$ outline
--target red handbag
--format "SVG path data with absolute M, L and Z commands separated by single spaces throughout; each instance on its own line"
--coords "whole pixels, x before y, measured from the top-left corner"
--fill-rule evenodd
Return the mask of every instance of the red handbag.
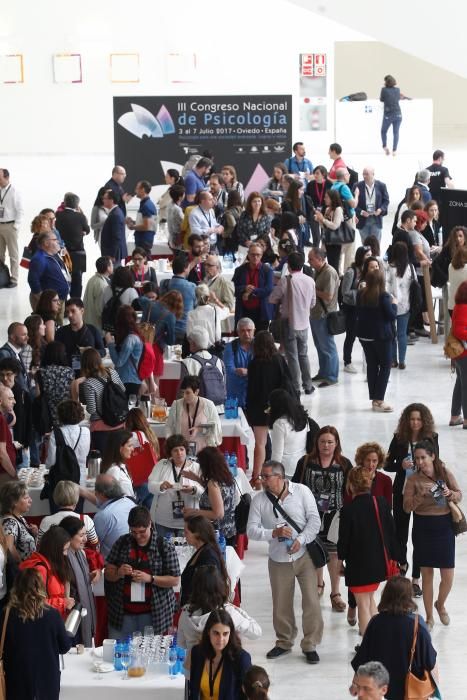
M 140 432 L 136 430 L 136 435 L 138 439 L 139 445 L 135 448 L 131 457 L 128 461 L 126 465 L 131 477 L 134 486 L 139 486 L 146 482 L 157 460 L 152 444 L 148 441 L 144 442 Z
M 385 545 L 383 531 L 380 517 L 379 510 L 376 497 L 373 496 L 373 501 L 375 509 L 377 521 L 382 541 L 383 548 L 385 561 L 386 565 L 386 578 L 388 579 L 394 576 L 400 575 L 400 569 L 399 564 L 396 560 L 389 559 L 388 553 Z

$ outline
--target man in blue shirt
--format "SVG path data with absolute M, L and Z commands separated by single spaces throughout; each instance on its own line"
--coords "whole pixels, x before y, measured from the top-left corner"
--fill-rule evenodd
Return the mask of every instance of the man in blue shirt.
M 313 169 L 313 165 L 311 161 L 305 157 L 306 151 L 303 142 L 296 142 L 293 146 L 293 151 L 294 155 L 290 157 L 285 161 L 285 165 L 289 173 L 295 176 L 295 178 L 303 182 L 304 186 L 312 177 Z
M 31 305 L 34 310 L 39 299 L 41 292 L 47 289 L 52 289 L 56 291 L 63 304 L 69 293 L 70 287 L 70 275 L 65 266 L 59 254 L 60 246 L 57 237 L 54 232 L 45 232 L 39 235 L 37 242 L 37 250 L 31 260 L 28 275 L 28 282 L 31 290 L 30 299 Z
M 341 199 L 344 205 L 344 213 L 354 217 L 357 200 L 353 195 L 348 185 L 350 176 L 348 170 L 345 168 L 338 168 L 336 171 L 336 182 L 333 184 L 331 189 L 336 190 L 339 192 Z
M 120 536 L 128 534 L 128 515 L 136 503 L 128 497 L 125 497 L 119 484 L 114 477 L 107 474 L 99 474 L 96 479 L 95 488 L 95 493 L 96 505 L 98 509 L 94 519 L 94 526 L 99 539 L 101 553 L 105 559 Z
M 126 220 L 128 228 L 134 232 L 136 246 L 141 247 L 151 254 L 155 234 L 157 226 L 157 210 L 156 206 L 149 196 L 152 186 L 148 181 L 144 180 L 138 182 L 135 189 L 136 196 L 140 199 L 140 206 L 137 215 L 136 222 L 129 217 Z
M 246 398 L 248 379 L 248 366 L 252 357 L 252 349 L 251 347 L 255 331 L 255 325 L 251 319 L 244 317 L 239 320 L 237 324 L 237 330 L 238 338 L 227 344 L 224 351 L 224 362 L 226 370 L 227 382 L 227 396 L 230 398 L 237 398 L 239 407 L 245 408 L 246 402 Z
M 182 342 L 186 332 L 187 315 L 196 305 L 196 296 L 195 294 L 196 286 L 193 282 L 189 282 L 186 278 L 189 271 L 189 263 L 187 258 L 184 254 L 175 256 L 172 267 L 173 271 L 173 276 L 164 287 L 163 294 L 167 291 L 178 291 L 182 294 L 183 300 L 183 307 L 184 311 L 181 319 L 177 319 L 175 327 L 176 339 L 177 344 Z
M 184 209 L 195 202 L 196 195 L 201 191 L 208 189 L 205 180 L 206 175 L 209 173 L 213 163 L 209 158 L 202 157 L 198 162 L 194 168 L 187 173 L 184 180 L 185 194 L 185 198 L 182 203 L 182 208 Z

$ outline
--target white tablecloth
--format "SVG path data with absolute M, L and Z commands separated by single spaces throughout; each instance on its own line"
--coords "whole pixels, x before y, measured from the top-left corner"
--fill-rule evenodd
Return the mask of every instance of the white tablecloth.
M 239 408 L 239 417 L 236 419 L 228 419 L 223 415 L 220 416 L 221 427 L 223 437 L 238 437 L 242 445 L 248 445 L 249 441 L 253 439 L 253 433 L 241 408 Z M 165 424 L 156 422 L 151 419 L 148 419 L 154 432 L 158 438 L 165 438 Z
M 163 256 L 170 257 L 168 256 L 173 256 L 173 252 L 168 245 L 167 240 L 157 240 L 158 233 L 156 235 L 156 239 L 152 247 L 151 251 L 152 255 Z M 131 255 L 135 247 L 133 232 L 130 232 L 130 236 L 127 240 L 127 245 L 128 255 Z
M 184 677 L 179 674 L 172 681 L 167 673 L 155 674 L 151 672 L 140 678 L 122 679 L 122 671 L 113 671 L 102 675 L 102 679 L 98 681 L 96 672 L 92 669 L 93 657 L 90 650 L 86 650 L 83 655 L 77 655 L 74 648 L 64 658 L 65 668 L 62 672 L 61 683 L 60 700 L 113 700 L 133 698 L 140 700 L 179 700 L 183 697 Z

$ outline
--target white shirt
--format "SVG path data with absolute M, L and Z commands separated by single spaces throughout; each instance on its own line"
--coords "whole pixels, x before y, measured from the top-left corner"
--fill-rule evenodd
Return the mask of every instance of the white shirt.
M 87 474 L 86 469 L 86 462 L 90 449 L 90 432 L 89 427 L 77 425 L 65 425 L 60 427 L 66 445 L 69 445 L 75 452 L 80 470 L 80 485 L 85 487 Z M 46 465 L 49 468 L 55 464 L 56 456 L 56 445 L 54 432 L 52 431 L 49 441 Z
M 300 549 L 294 554 L 288 554 L 286 543 L 280 542 L 278 538 L 273 538 L 273 530 L 285 522 L 284 518 L 276 509 L 277 517 L 273 511 L 273 505 L 268 498 L 265 492 L 260 492 L 252 499 L 247 528 L 247 536 L 253 540 L 269 542 L 269 556 L 274 562 L 285 563 L 299 559 L 307 552 L 304 545 L 314 541 L 321 527 L 321 522 L 314 497 L 308 487 L 302 484 L 297 484 L 287 481 L 288 494 L 285 499 L 280 502 L 281 506 L 303 531 L 299 535 L 295 530 L 291 539 L 297 539 L 300 543 Z
M 43 518 L 40 524 L 37 541 L 37 546 L 38 546 L 43 535 L 49 530 L 52 525 L 59 525 L 60 523 L 65 517 L 72 516 L 79 518 L 81 517 L 79 513 L 71 510 L 60 510 L 58 512 Z M 98 544 L 98 538 L 94 526 L 93 520 L 88 515 L 84 514 L 83 517 L 83 524 L 85 528 L 87 536 L 87 542 L 92 545 Z
M 397 271 L 395 267 L 391 265 L 387 266 L 386 279 L 386 291 L 394 296 L 397 300 L 397 315 L 403 315 L 410 311 L 410 304 L 409 293 L 411 282 L 416 279 L 416 274 L 414 268 L 409 263 L 402 278 L 397 275 Z
M 20 195 L 12 185 L 8 185 L 5 187 L 0 189 L 0 209 L 3 208 L 3 216 L 0 217 L 0 222 L 4 222 L 13 221 L 15 229 L 19 230 L 24 215 L 24 211 Z
M 151 517 L 154 522 L 173 529 L 183 529 L 184 523 L 183 518 L 174 518 L 173 515 L 172 503 L 177 500 L 183 500 L 186 507 L 194 508 L 198 508 L 199 499 L 204 490 L 200 484 L 185 477 L 179 477 L 182 468 L 174 467 L 178 482 L 183 486 L 185 486 L 196 489 L 194 494 L 183 494 L 177 490 L 173 489 L 161 490 L 161 484 L 166 481 L 174 485 L 175 481 L 172 466 L 172 461 L 168 459 L 161 459 L 154 467 L 148 479 L 148 488 L 149 492 L 154 494 L 154 497 L 151 509 Z M 187 457 L 184 469 L 199 475 L 199 464 Z
M 225 319 L 231 314 L 227 307 L 222 308 L 216 307 L 207 304 L 201 305 L 188 312 L 187 316 L 186 333 L 188 337 L 195 328 L 203 328 L 207 331 L 209 338 L 209 346 L 212 346 L 217 341 L 221 340 L 221 321 Z
M 124 495 L 134 498 L 135 496 L 132 481 L 127 469 L 123 463 L 118 465 L 113 465 L 108 469 L 106 473 L 115 478 L 116 481 L 118 481 Z
M 271 460 L 277 461 L 283 464 L 287 475 L 293 476 L 297 463 L 306 453 L 306 441 L 308 429 L 308 425 L 301 431 L 296 432 L 287 418 L 283 417 L 276 420 L 270 433 L 271 436 L 272 448 Z
M 217 233 L 212 233 L 208 230 L 218 226 L 219 224 L 216 219 L 214 211 L 212 208 L 206 210 L 199 206 L 197 206 L 190 212 L 189 217 L 190 230 L 192 234 L 208 235 L 211 244 L 215 245 L 217 241 Z
M 467 280 L 467 265 L 465 265 L 459 269 L 454 269 L 451 262 L 448 269 L 448 309 L 450 310 L 454 309 L 455 303 L 455 296 L 458 288 L 461 283 Z

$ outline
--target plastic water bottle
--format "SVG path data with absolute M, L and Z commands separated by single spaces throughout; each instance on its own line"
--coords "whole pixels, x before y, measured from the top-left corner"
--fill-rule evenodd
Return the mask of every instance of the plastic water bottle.
M 168 543 L 172 543 L 173 545 L 173 541 L 174 537 L 172 532 L 171 532 L 164 534 L 164 538 Z
M 237 455 L 233 452 L 230 456 L 230 464 L 229 462 L 230 470 L 231 472 L 233 477 L 236 477 L 238 474 L 238 466 Z
M 114 669 L 117 671 L 122 671 L 123 667 L 121 663 L 121 656 L 124 649 L 124 644 L 123 640 L 116 640 L 114 648 Z
M 234 419 L 238 419 L 239 415 L 238 406 L 238 400 L 235 396 L 232 400 L 232 406 L 231 417 Z
M 224 560 L 226 559 L 226 546 L 227 546 L 225 537 L 221 530 L 220 532 L 219 530 L 218 539 L 217 537 L 219 547 Z
M 228 467 L 230 467 L 230 455 L 228 451 L 227 450 L 224 454 L 225 461 Z

